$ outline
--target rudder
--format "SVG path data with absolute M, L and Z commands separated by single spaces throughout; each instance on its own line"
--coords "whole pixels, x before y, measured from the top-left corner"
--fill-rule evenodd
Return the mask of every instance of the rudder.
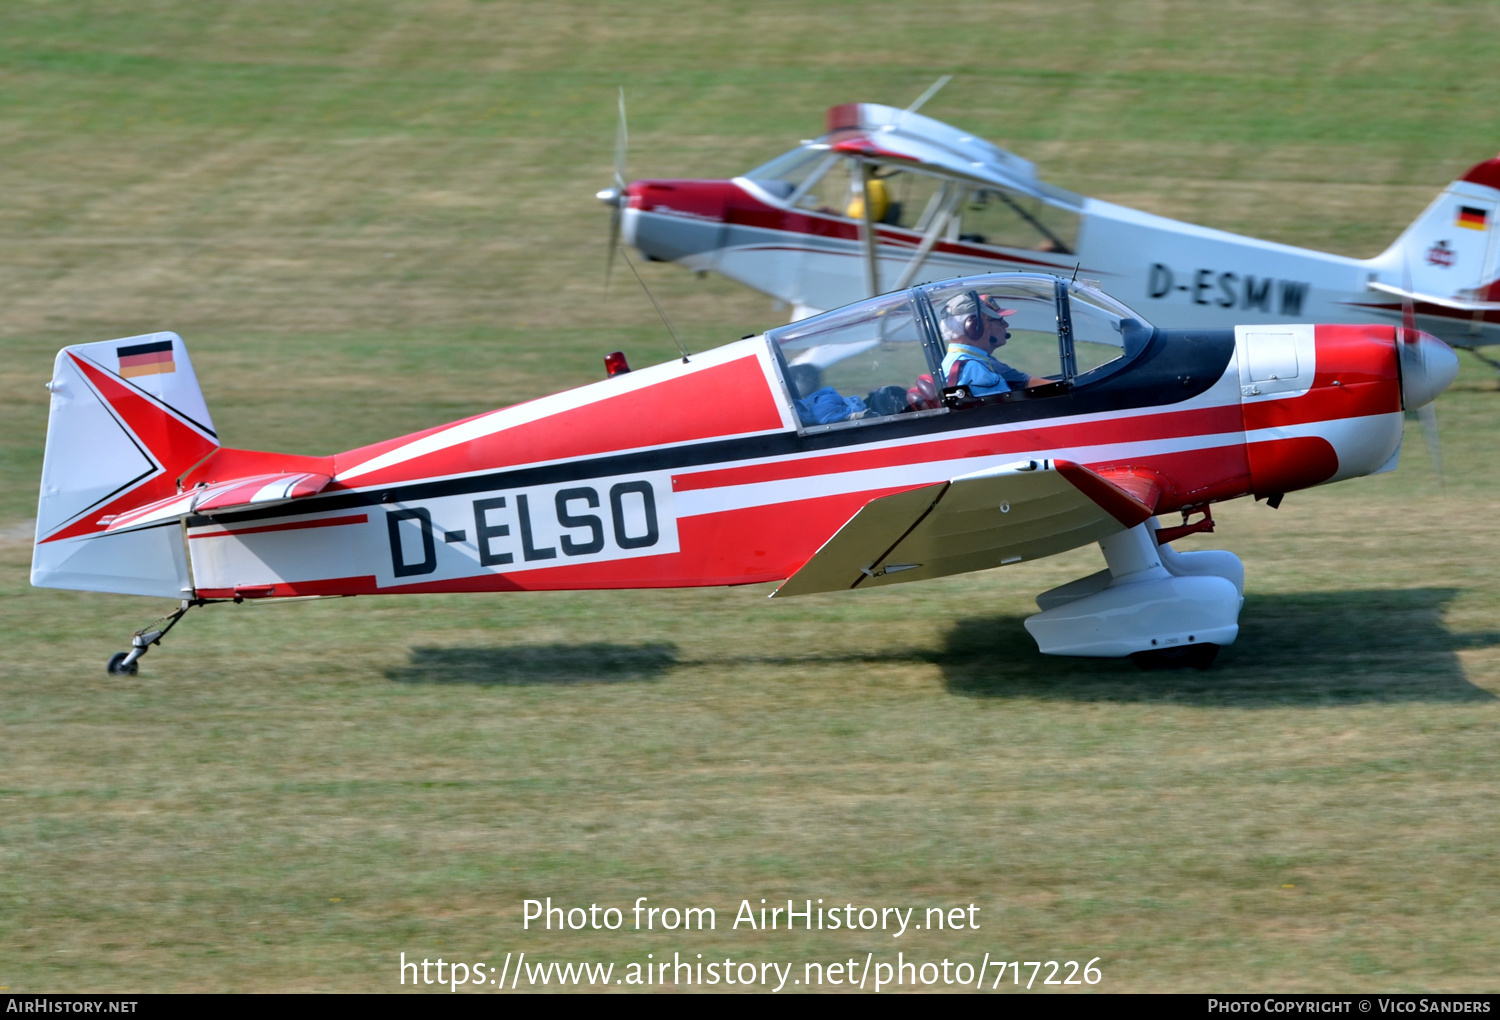
M 1410 273 L 1410 288 L 1417 293 L 1465 301 L 1500 301 L 1496 277 L 1500 276 L 1497 220 L 1500 216 L 1500 157 L 1476 164 L 1461 178 L 1451 183 L 1376 262 L 1389 266 L 1392 272 Z
M 179 521 L 173 520 L 142 530 L 105 533 L 106 525 L 121 512 L 176 493 L 178 479 L 220 446 L 183 340 L 174 333 L 165 332 L 67 347 L 58 353 L 49 387 L 51 397 L 31 579 L 36 586 L 188 598 L 193 588 Z

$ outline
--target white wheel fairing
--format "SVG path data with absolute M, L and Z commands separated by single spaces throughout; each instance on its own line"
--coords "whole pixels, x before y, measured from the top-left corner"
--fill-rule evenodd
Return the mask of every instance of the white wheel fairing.
M 1212 575 L 1180 576 L 1168 575 L 1125 584 L 1117 584 L 1028 617 L 1024 624 L 1043 654 L 1109 658 L 1124 657 L 1141 651 L 1164 650 L 1205 644 L 1232 645 L 1238 634 L 1237 618 L 1242 600 L 1232 580 Z

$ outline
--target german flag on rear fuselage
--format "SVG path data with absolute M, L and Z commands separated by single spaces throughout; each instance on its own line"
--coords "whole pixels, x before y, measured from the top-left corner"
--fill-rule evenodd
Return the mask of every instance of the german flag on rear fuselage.
M 119 375 L 125 378 L 129 378 L 154 374 L 175 373 L 172 341 L 166 340 L 122 347 L 117 350 L 119 362 Z
M 1487 225 L 1487 210 L 1468 206 L 1459 206 L 1456 222 L 1457 226 L 1469 229 L 1485 230 Z

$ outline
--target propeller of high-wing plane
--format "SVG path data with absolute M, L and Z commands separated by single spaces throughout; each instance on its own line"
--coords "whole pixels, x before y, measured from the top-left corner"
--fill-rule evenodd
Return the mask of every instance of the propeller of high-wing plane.
M 625 176 L 625 158 L 628 141 L 624 95 L 621 86 L 618 97 L 618 119 L 614 151 L 613 186 L 599 191 L 595 197 L 611 208 L 606 265 L 605 288 L 607 293 L 610 280 L 615 253 L 619 245 L 623 210 L 627 199 L 627 182 Z
M 1416 328 L 1410 267 L 1407 263 L 1404 269 L 1403 324 L 1399 333 L 1398 352 L 1400 365 L 1403 406 L 1410 411 L 1415 411 L 1421 424 L 1431 460 L 1441 489 L 1444 485 L 1440 439 L 1434 400 L 1455 380 L 1459 367 L 1457 354 L 1444 342 Z

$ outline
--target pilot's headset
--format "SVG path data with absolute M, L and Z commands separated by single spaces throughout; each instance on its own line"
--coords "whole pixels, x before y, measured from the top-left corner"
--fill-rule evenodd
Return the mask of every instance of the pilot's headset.
M 967 311 L 960 314 L 951 314 L 946 317 L 945 321 L 956 339 L 961 339 L 976 344 L 986 333 L 979 297 L 976 290 L 969 290 L 965 294 L 973 311 Z

